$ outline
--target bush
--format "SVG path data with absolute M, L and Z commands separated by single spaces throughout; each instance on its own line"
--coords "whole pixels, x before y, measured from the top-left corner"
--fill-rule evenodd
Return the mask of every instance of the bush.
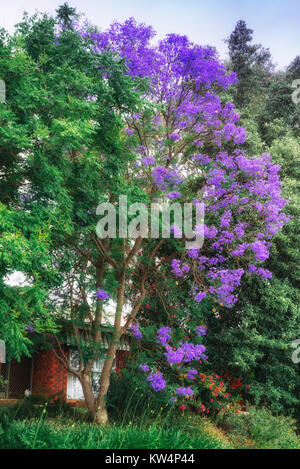
M 257 409 L 252 407 L 246 412 L 234 413 L 227 411 L 220 413 L 217 418 L 217 423 L 226 430 L 230 432 L 236 444 L 241 445 L 255 445 L 256 448 L 267 449 L 294 449 L 299 448 L 299 439 L 296 434 L 295 420 L 289 417 L 272 415 L 270 411 L 266 409 Z
M 107 398 L 107 406 L 110 418 L 116 421 L 128 422 L 129 421 L 138 418 L 148 419 L 154 415 L 162 414 L 162 411 L 165 415 L 170 408 L 169 397 L 163 393 L 154 393 L 149 387 L 143 376 L 139 376 L 124 370 L 122 376 L 118 377 L 116 374 L 112 374 L 111 378 L 111 382 Z
M 46 409 L 47 416 L 52 417 L 61 415 L 68 416 L 72 416 L 74 413 L 74 409 L 68 404 L 65 401 L 59 394 L 49 397 L 38 395 L 32 395 L 23 398 L 21 401 L 10 407 L 5 407 L 0 410 L 0 422 L 3 415 L 7 415 L 11 419 L 16 420 L 20 420 L 32 418 L 39 418 L 43 409 Z

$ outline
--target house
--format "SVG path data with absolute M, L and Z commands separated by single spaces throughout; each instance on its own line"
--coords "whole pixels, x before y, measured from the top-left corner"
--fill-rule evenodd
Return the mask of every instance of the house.
M 53 346 L 37 351 L 30 357 L 23 356 L 19 362 L 15 358 L 8 362 L 0 364 L 0 374 L 8 383 L 5 390 L 0 391 L 0 397 L 2 401 L 10 399 L 13 400 L 23 398 L 26 390 L 28 390 L 35 394 L 43 395 L 49 397 L 59 395 L 72 405 L 77 406 L 84 406 L 83 395 L 81 385 L 77 377 L 67 371 L 58 357 L 58 350 L 53 343 Z M 70 332 L 70 328 L 66 328 L 65 334 L 66 340 L 62 350 L 68 359 L 71 366 L 76 369 L 79 365 L 78 352 L 75 346 L 75 336 Z M 115 372 L 120 373 L 126 362 L 130 349 L 130 338 L 126 337 L 120 340 L 115 359 L 114 368 Z M 92 386 L 96 393 L 98 386 L 104 361 L 103 353 L 95 360 L 92 373 Z M 102 332 L 102 348 L 104 355 L 108 347 L 111 332 L 104 329 Z M 85 330 L 80 331 L 82 340 L 88 342 L 89 338 Z

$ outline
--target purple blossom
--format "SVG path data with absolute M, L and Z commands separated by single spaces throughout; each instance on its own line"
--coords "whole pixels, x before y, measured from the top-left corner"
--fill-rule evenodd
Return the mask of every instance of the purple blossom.
M 168 189 L 168 188 L 172 188 L 181 184 L 184 182 L 182 178 L 181 179 L 175 171 L 171 171 L 161 166 L 158 166 L 152 171 L 152 175 L 155 183 L 160 189 L 164 191 Z
M 149 375 L 146 380 L 150 382 L 152 387 L 156 392 L 160 391 L 164 389 L 166 385 L 166 381 L 163 378 L 162 374 L 159 372 L 156 373 L 151 375 Z
M 151 136 L 152 130 L 147 134 L 147 148 L 141 144 L 136 150 L 143 160 L 134 162 L 132 168 L 160 164 L 152 170 L 153 183 L 171 200 L 181 197 L 180 186 L 194 174 L 180 170 L 181 158 L 175 159 L 172 153 L 175 149 L 169 144 L 183 138 L 191 143 L 182 152 L 182 161 L 187 161 L 191 168 L 201 172 L 201 184 L 197 198 L 205 203 L 206 219 L 211 220 L 204 228 L 206 248 L 205 257 L 195 250 L 187 251 L 187 264 L 183 264 L 177 259 L 171 263 L 172 272 L 180 277 L 188 273 L 191 260 L 204 278 L 203 290 L 230 308 L 237 300 L 237 289 L 240 285 L 244 269 L 225 269 L 223 264 L 230 266 L 239 256 L 239 265 L 247 269 L 249 253 L 253 250 L 256 262 L 268 259 L 271 239 L 289 219 L 283 212 L 287 201 L 280 194 L 279 166 L 272 163 L 271 155 L 266 154 L 253 158 L 247 158 L 245 150 L 236 147 L 245 141 L 247 131 L 238 125 L 239 116 L 233 104 L 223 102 L 214 90 L 218 88 L 225 89 L 237 81 L 236 75 L 228 72 L 219 59 L 215 48 L 193 44 L 186 36 L 171 34 L 154 44 L 152 40 L 155 34 L 152 28 L 131 18 L 123 23 L 114 22 L 104 33 L 93 32 L 76 24 L 78 32 L 90 47 L 94 55 L 109 50 L 124 59 L 127 69 L 126 73 L 133 78 L 148 78 L 150 85 L 144 97 L 155 109 L 155 104 L 166 106 L 174 118 L 172 128 L 166 132 L 160 111 L 149 116 L 148 109 L 130 116 L 133 125 L 155 130 L 159 126 L 159 135 Z M 231 152 L 222 148 L 207 155 L 198 149 L 206 143 L 208 135 L 215 147 L 221 147 L 223 143 L 231 142 L 231 147 L 236 146 Z M 253 267 L 257 276 L 270 279 L 271 273 L 265 269 Z M 242 216 L 245 220 L 246 209 L 251 220 L 251 225 L 243 221 L 237 222 Z M 195 299 L 201 300 L 205 292 L 199 292 Z M 219 220 L 219 227 L 213 226 L 214 220 Z M 188 86 L 192 81 L 193 89 Z
M 129 330 L 132 332 L 133 332 L 133 336 L 138 340 L 141 340 L 143 337 L 141 332 L 139 328 L 139 325 L 137 323 L 133 323 L 130 328 Z
M 193 389 L 192 391 L 191 387 L 180 387 L 176 389 L 176 393 L 181 396 L 185 396 L 189 397 L 194 395 Z
M 267 248 L 266 243 L 262 241 L 256 241 L 250 245 L 251 249 L 255 252 L 256 258 L 256 260 L 262 261 L 266 260 L 269 256 L 269 252 Z
M 199 372 L 195 369 L 189 369 L 187 372 L 186 378 L 190 380 L 194 380 L 196 379 L 195 377 L 198 373 Z
M 148 365 L 145 364 L 141 364 L 140 367 L 140 369 L 144 372 L 148 373 L 149 371 L 149 369 Z
M 179 134 L 173 133 L 171 133 L 169 137 L 170 137 L 171 140 L 176 141 L 180 140 L 182 138 Z
M 153 164 L 155 163 L 155 159 L 152 157 L 144 157 L 141 161 L 143 162 L 141 163 L 145 166 L 148 166 Z
M 193 259 L 197 259 L 199 255 L 200 250 L 198 249 L 190 249 L 192 250 L 188 250 L 187 253 L 188 256 Z
M 196 295 L 195 300 L 196 302 L 200 302 L 206 297 L 206 293 L 204 292 L 200 292 Z
M 164 327 L 157 330 L 157 332 L 158 337 L 157 342 L 165 346 L 170 339 L 171 337 L 171 329 L 168 327 Z
M 195 329 L 196 334 L 199 336 L 205 336 L 207 332 L 207 326 L 203 325 L 199 326 L 198 325 Z
M 179 192 L 173 191 L 175 192 L 171 192 L 167 194 L 166 193 L 166 198 L 172 199 L 176 199 L 181 197 L 182 194 Z
M 181 277 L 185 274 L 186 274 L 190 271 L 190 267 L 186 264 L 181 265 L 181 261 L 177 259 L 173 259 L 171 263 L 172 271 L 177 277 Z
M 220 226 L 223 227 L 227 227 L 229 226 L 232 219 L 232 214 L 231 210 L 227 210 L 229 211 L 225 211 L 220 220 Z
M 273 278 L 272 277 L 272 273 L 267 269 L 266 269 L 259 267 L 256 272 L 258 276 L 260 276 L 264 278 L 265 279 Z
M 183 362 L 184 363 L 188 363 L 194 360 L 204 359 L 204 353 L 206 349 L 204 345 L 195 345 L 190 343 L 186 343 L 182 345 L 176 350 L 172 350 L 170 347 L 165 354 L 167 358 L 169 364 L 175 364 L 179 365 Z
M 110 297 L 108 293 L 105 290 L 101 289 L 99 290 L 95 293 L 95 294 L 100 301 L 102 301 L 106 300 Z

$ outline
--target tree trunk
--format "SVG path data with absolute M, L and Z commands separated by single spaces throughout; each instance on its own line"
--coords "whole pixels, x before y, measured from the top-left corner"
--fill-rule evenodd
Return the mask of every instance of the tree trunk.
M 108 417 L 106 403 L 106 398 L 110 382 L 110 377 L 114 360 L 116 355 L 117 349 L 117 345 L 120 339 L 121 325 L 122 314 L 124 302 L 125 278 L 125 271 L 121 271 L 119 277 L 120 285 L 118 289 L 116 310 L 114 324 L 114 332 L 113 337 L 108 350 L 108 355 L 104 363 L 101 375 L 99 392 L 96 404 L 95 416 L 97 423 L 102 424 L 108 424 Z
M 99 392 L 96 404 L 96 408 L 95 412 L 96 416 L 96 422 L 102 424 L 108 424 L 108 416 L 106 404 L 106 398 L 109 387 L 110 381 L 110 377 L 115 356 L 117 348 L 117 345 L 114 343 L 112 343 L 109 348 L 108 354 L 108 358 L 106 359 L 102 370 L 100 384 Z
M 92 390 L 91 381 L 91 373 L 87 374 L 83 373 L 82 378 L 80 379 L 84 396 L 85 398 L 85 402 L 90 414 L 92 419 L 95 419 L 95 417 L 96 401 Z

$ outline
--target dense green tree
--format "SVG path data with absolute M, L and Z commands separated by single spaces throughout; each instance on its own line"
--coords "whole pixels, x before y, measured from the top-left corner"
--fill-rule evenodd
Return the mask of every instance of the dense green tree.
M 287 72 L 290 76 L 292 80 L 300 79 L 300 55 L 299 55 L 297 56 L 296 56 L 288 67 L 287 70 Z
M 47 330 L 55 330 L 54 324 L 45 305 L 47 290 L 39 275 L 44 268 L 50 265 L 49 246 L 50 239 L 49 228 L 49 216 L 41 217 L 38 211 L 30 212 L 25 205 L 31 200 L 29 175 L 25 166 L 25 162 L 33 147 L 36 136 L 36 104 L 42 97 L 43 92 L 38 85 L 38 74 L 33 62 L 25 52 L 17 38 L 11 38 L 2 30 L 0 40 L 0 75 L 6 84 L 6 102 L 0 104 L 0 118 L 1 122 L 0 135 L 0 292 L 0 308 L 1 338 L 6 341 L 8 358 L 13 357 L 20 358 L 21 354 L 29 354 L 32 343 L 30 331 L 35 330 L 39 332 Z M 14 278 L 18 272 L 26 281 L 24 286 L 15 285 Z
M 261 45 L 252 44 L 253 34 L 253 30 L 247 27 L 246 21 L 240 20 L 236 24 L 235 28 L 227 40 L 230 60 L 230 65 L 232 69 L 237 75 L 239 82 L 233 91 L 234 95 L 234 102 L 240 107 L 250 104 L 252 100 L 257 99 L 257 87 L 261 90 L 267 85 L 267 79 L 272 69 L 271 55 L 268 49 L 264 49 Z
M 72 26 L 73 21 L 78 19 L 80 15 L 76 12 L 76 8 L 73 8 L 68 5 L 68 2 L 65 2 L 64 4 L 59 7 L 56 11 L 57 15 L 57 19 L 62 23 L 63 27 L 68 28 Z

